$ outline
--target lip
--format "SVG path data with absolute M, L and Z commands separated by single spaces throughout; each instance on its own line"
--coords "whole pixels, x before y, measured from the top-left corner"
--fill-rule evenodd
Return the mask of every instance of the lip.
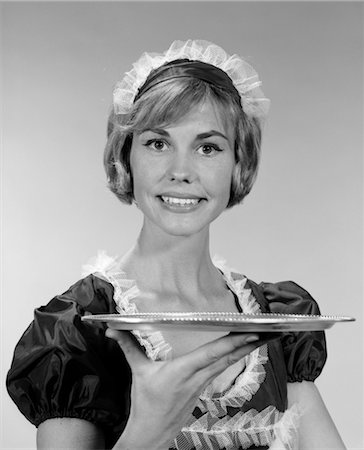
M 157 196 L 159 197 L 163 197 L 161 196 L 168 197 L 173 197 L 179 199 L 198 199 L 198 200 L 202 199 L 206 199 L 205 197 L 196 195 L 197 194 L 190 194 L 185 192 L 181 193 L 175 192 L 164 192 L 161 194 Z
M 202 203 L 204 199 L 203 198 L 194 196 L 184 197 L 173 195 L 174 198 L 187 199 L 191 199 L 191 198 L 200 200 L 195 204 L 187 204 L 181 205 L 169 203 L 164 202 L 161 196 L 157 196 L 160 202 L 162 207 L 167 210 L 176 213 L 187 213 L 192 212 L 200 208 Z M 172 195 L 164 195 L 163 193 L 163 196 L 170 197 L 172 197 Z

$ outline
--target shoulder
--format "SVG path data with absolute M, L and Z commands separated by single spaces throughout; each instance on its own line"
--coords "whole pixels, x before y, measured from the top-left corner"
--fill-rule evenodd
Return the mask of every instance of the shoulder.
M 319 315 L 320 311 L 317 301 L 313 298 L 309 292 L 298 284 L 292 281 L 266 282 L 260 282 L 259 284 L 249 279 L 248 283 L 257 299 L 261 303 L 265 305 L 267 310 L 273 313 L 290 314 Z
M 52 299 L 50 304 L 59 303 L 63 301 L 67 301 L 74 302 L 80 308 L 87 308 L 87 312 L 94 314 L 112 312 L 113 308 L 114 287 L 107 274 L 110 269 L 116 265 L 117 258 L 110 257 L 103 251 L 99 251 L 96 256 L 90 259 L 82 268 L 82 278 L 77 281 L 69 287 L 66 291 Z
M 73 302 L 79 307 L 87 309 L 87 311 L 93 314 L 104 312 L 108 312 L 112 306 L 114 289 L 111 283 L 97 274 L 92 273 L 79 280 L 70 286 L 66 291 L 52 299 L 50 303 Z
M 296 314 L 313 315 L 320 314 L 320 310 L 316 301 L 308 291 L 295 282 L 291 281 L 265 282 L 257 283 L 239 271 L 228 266 L 225 260 L 219 256 L 214 256 L 213 261 L 214 265 L 223 273 L 226 281 L 229 286 L 233 286 L 238 292 L 243 291 L 252 295 L 258 302 L 262 312 L 268 312 L 286 314 Z

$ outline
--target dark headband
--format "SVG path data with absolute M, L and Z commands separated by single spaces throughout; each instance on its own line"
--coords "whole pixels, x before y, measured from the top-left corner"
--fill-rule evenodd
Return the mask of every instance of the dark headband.
M 231 79 L 226 72 L 213 65 L 199 61 L 184 59 L 179 59 L 167 63 L 151 71 L 144 84 L 139 89 L 135 97 L 134 102 L 140 98 L 143 94 L 155 86 L 167 80 L 178 78 L 192 78 L 199 79 L 222 89 L 231 94 L 241 107 L 241 98 Z

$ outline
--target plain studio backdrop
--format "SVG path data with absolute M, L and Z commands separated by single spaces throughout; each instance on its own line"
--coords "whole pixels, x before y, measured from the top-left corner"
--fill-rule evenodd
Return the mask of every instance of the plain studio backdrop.
M 65 290 L 81 277 L 81 266 L 102 249 L 112 256 L 125 253 L 135 240 L 142 220 L 141 214 L 135 207 L 123 205 L 107 190 L 102 161 L 107 119 L 113 86 L 143 51 L 163 51 L 175 39 L 201 38 L 215 42 L 231 53 L 241 54 L 255 67 L 263 81 L 263 90 L 272 103 L 264 135 L 260 172 L 255 186 L 243 204 L 223 214 L 212 226 L 212 253 L 224 257 L 230 265 L 256 281 L 293 280 L 307 289 L 319 303 L 323 314 L 356 316 L 357 323 L 336 325 L 327 331 L 328 361 L 317 384 L 348 448 L 364 449 L 362 434 L 363 415 L 362 252 L 362 180 L 363 68 L 362 3 L 216 2 L 110 2 L 12 3 L 2 3 L 3 152 L 3 269 L 1 325 L 2 349 L 2 449 L 35 448 L 35 428 L 24 419 L 5 391 L 5 375 L 10 365 L 15 344 L 32 319 L 33 310 Z

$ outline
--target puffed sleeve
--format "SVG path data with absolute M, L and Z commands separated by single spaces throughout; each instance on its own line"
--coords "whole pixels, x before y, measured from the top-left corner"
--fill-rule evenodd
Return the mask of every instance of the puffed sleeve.
M 308 331 L 306 332 L 290 332 L 284 333 L 281 340 L 283 349 L 287 372 L 288 382 L 305 381 L 314 381 L 320 374 L 327 359 L 325 335 L 323 331 Z M 316 302 L 307 291 L 293 282 L 289 281 L 274 283 L 261 283 L 260 287 L 263 291 L 264 296 L 268 302 L 269 310 L 273 313 L 315 315 L 319 315 L 320 311 Z
M 113 286 L 94 275 L 90 275 L 75 284 L 63 294 L 52 299 L 47 305 L 35 310 L 34 320 L 25 332 L 16 347 L 12 364 L 7 377 L 8 392 L 20 410 L 30 422 L 37 426 L 46 419 L 64 417 L 85 419 L 104 429 L 106 439 L 114 439 L 121 434 L 129 415 L 130 369 L 121 350 L 114 341 L 105 337 L 105 324 L 91 324 L 81 321 L 81 316 L 85 314 L 114 313 Z

